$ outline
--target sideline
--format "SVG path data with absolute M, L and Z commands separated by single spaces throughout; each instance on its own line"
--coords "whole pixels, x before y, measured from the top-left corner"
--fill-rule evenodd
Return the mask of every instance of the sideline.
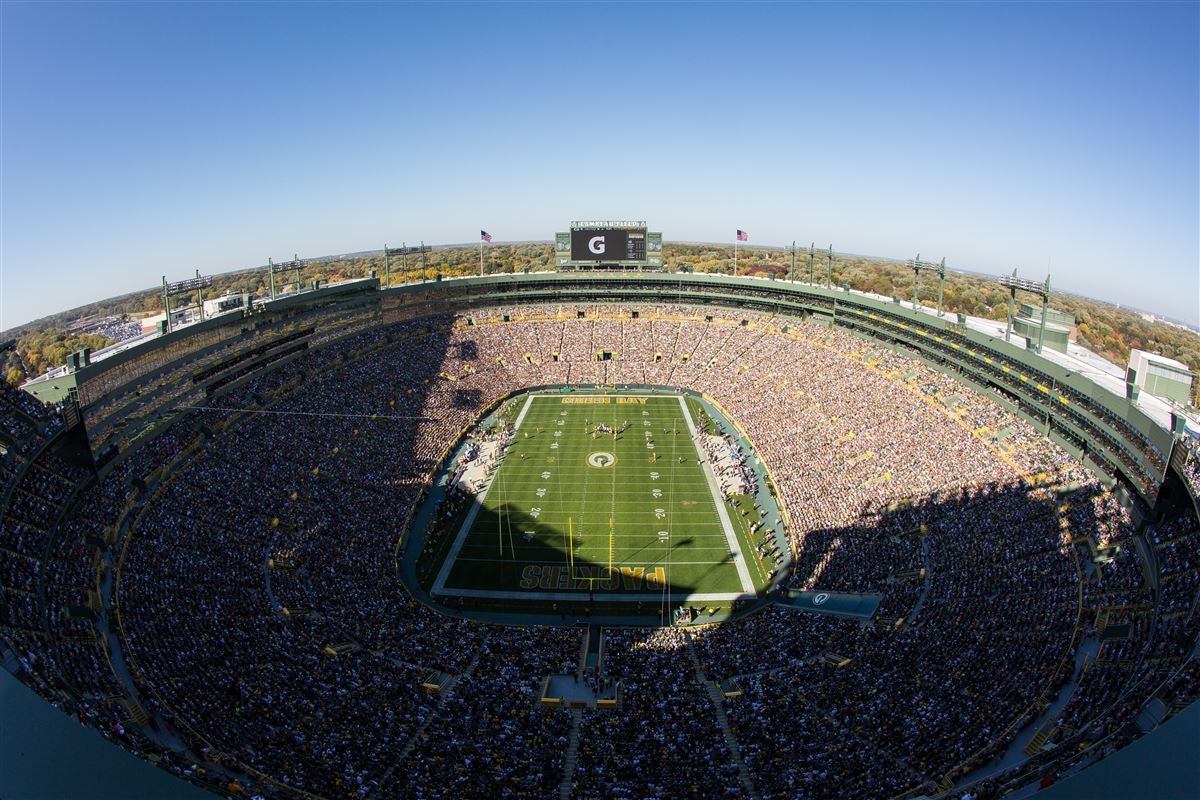
M 471 508 L 460 529 L 449 552 L 443 561 L 435 581 L 430 591 L 430 595 L 439 594 L 445 594 L 445 583 L 453 566 L 457 560 L 467 537 L 483 505 L 484 500 L 494 484 L 498 481 L 501 464 L 497 464 L 496 479 L 488 482 L 487 486 L 477 494 Z M 522 409 L 514 423 L 514 433 L 519 429 L 531 405 L 534 395 L 528 395 Z
M 733 556 L 743 593 L 753 595 L 755 591 L 748 569 L 722 497 L 710 464 L 701 449 L 697 438 L 698 434 L 686 403 L 685 396 L 681 394 L 678 398 L 693 445 L 705 476 L 729 547 L 729 551 Z

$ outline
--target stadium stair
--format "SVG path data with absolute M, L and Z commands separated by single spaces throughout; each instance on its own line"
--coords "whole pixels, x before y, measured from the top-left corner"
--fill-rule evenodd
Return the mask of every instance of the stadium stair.
M 1053 720 L 1049 720 L 1043 726 L 1025 746 L 1022 751 L 1028 756 L 1032 757 L 1039 753 L 1050 738 L 1055 732 L 1057 727 Z
M 941 780 L 937 782 L 936 787 L 937 793 L 933 796 L 936 798 L 943 798 L 948 796 L 954 788 L 954 780 L 948 774 L 947 776 L 943 776 Z
M 386 785 L 389 778 L 400 766 L 406 762 L 434 720 L 438 718 L 447 698 L 452 695 L 455 687 L 460 679 L 471 675 L 482 654 L 482 648 L 476 650 L 471 660 L 461 673 L 450 680 L 438 694 L 437 704 L 432 713 L 428 714 L 413 733 L 395 761 L 379 778 L 376 785 L 381 786 Z
M 572 722 L 567 751 L 564 757 L 564 772 L 559 787 L 559 800 L 569 800 L 574 786 L 574 775 L 578 759 L 579 731 L 582 719 L 582 709 L 571 709 Z M 576 674 L 581 676 L 592 667 L 600 665 L 600 652 L 602 648 L 603 632 L 599 625 L 589 625 L 585 631 L 581 641 L 577 662 Z M 595 653 L 594 661 L 590 656 Z
M 603 669 L 603 637 L 601 627 L 596 625 L 589 626 L 581 647 L 581 675 L 590 672 Z
M 582 718 L 582 709 L 571 709 L 572 723 L 567 750 L 564 759 L 564 769 L 563 778 L 559 786 L 559 800 L 569 800 L 574 787 L 574 775 L 577 764 L 579 744 L 579 731 Z
M 1141 557 L 1141 563 L 1144 575 L 1148 585 L 1157 592 L 1159 588 L 1160 569 L 1159 568 L 1156 549 L 1148 543 L 1147 538 L 1150 534 L 1145 532 L 1133 539 L 1135 548 Z
M 689 641 L 687 648 L 694 667 L 697 680 L 704 686 L 714 706 L 719 727 L 725 739 L 730 757 L 738 769 L 739 779 L 745 793 L 745 797 L 762 800 L 754 785 L 749 770 L 741 756 L 738 742 L 730 726 L 724 708 L 724 693 L 718 681 L 708 680 L 708 676 L 703 672 L 693 644 Z
M 827 652 L 822 655 L 822 660 L 829 665 L 840 668 L 848 665 L 851 661 L 851 659 L 843 655 L 832 652 Z
M 922 559 L 926 565 L 920 568 L 922 584 L 921 591 L 907 619 L 908 624 L 916 624 L 921 610 L 928 596 L 931 582 L 930 577 L 931 571 L 928 566 L 930 559 L 930 544 L 928 536 L 923 526 L 919 531 Z
M 132 701 L 127 700 L 123 702 L 128 715 L 128 722 L 137 727 L 143 728 L 149 725 L 150 721 L 149 715 L 141 705 Z
M 0 644 L 0 648 L 2 648 L 3 658 L 2 665 L 5 670 L 14 675 L 20 675 L 24 668 L 15 652 L 7 647 L 7 645 Z

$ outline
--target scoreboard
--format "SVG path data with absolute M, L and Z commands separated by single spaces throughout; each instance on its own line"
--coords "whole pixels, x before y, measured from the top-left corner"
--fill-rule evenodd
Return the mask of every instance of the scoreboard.
M 571 259 L 575 261 L 645 261 L 645 230 L 628 230 L 609 228 L 607 229 L 575 230 L 571 231 Z
M 616 220 L 573 221 L 569 232 L 556 234 L 555 245 L 556 266 L 570 268 L 589 267 L 648 268 L 657 269 L 662 267 L 662 233 L 648 231 L 645 222 Z

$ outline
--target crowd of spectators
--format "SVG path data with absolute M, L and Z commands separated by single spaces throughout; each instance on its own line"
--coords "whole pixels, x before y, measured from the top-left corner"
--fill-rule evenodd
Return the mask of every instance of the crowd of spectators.
M 229 782 L 164 747 L 132 722 L 128 697 L 111 666 L 108 644 L 100 629 L 99 582 L 103 574 L 100 558 L 104 535 L 123 511 L 130 476 L 151 466 L 153 459 L 174 437 L 168 436 L 116 469 L 105 484 L 94 483 L 90 469 L 57 454 L 51 445 L 54 433 L 63 427 L 58 413 L 5 386 L 1 391 L 11 416 L 4 423 L 4 433 L 16 439 L 31 432 L 32 438 L 6 453 L 5 506 L 0 541 L 0 640 L 15 664 L 21 680 L 65 713 L 97 731 L 108 740 L 190 780 L 217 789 L 226 789 Z
M 198 781 L 214 766 L 257 777 L 255 792 L 336 797 L 545 797 L 566 777 L 578 797 L 738 797 L 743 768 L 765 798 L 890 796 L 930 788 L 995 761 L 1073 679 L 1079 682 L 1050 741 L 1098 740 L 1127 725 L 1151 691 L 1178 672 L 1196 635 L 1200 526 L 1188 515 L 1151 527 L 1152 564 L 1133 546 L 1139 527 L 1126 504 L 1004 404 L 887 348 L 823 326 L 725 308 L 580 306 L 498 308 L 420 319 L 355 333 L 229 389 L 127 458 L 99 482 L 47 452 L 26 463 L 62 422 L 19 393 L 3 393 L 3 425 L 14 444 L 6 457 L 0 625 L 32 680 L 46 696 L 71 696 L 80 716 L 135 752 L 153 749 L 114 700 L 121 692 L 92 621 L 74 610 L 94 604 L 101 548 L 90 542 L 125 521 L 111 612 L 133 683 L 150 714 L 175 729 L 202 767 L 163 753 L 165 766 Z M 677 386 L 705 392 L 741 424 L 766 465 L 789 524 L 777 531 L 795 557 L 783 588 L 883 595 L 875 621 L 819 616 L 773 605 L 728 624 L 700 629 L 606 630 L 604 676 L 622 686 L 621 709 L 572 712 L 536 705 L 537 683 L 550 672 L 574 671 L 581 635 L 576 630 L 489 626 L 440 613 L 412 599 L 394 567 L 406 526 L 440 463 L 481 412 L 528 385 L 582 384 Z M 1103 640 L 1093 664 L 1076 676 L 1075 648 L 1113 625 L 1128 625 L 1128 637 Z M 744 694 L 715 706 L 704 680 L 735 681 Z M 576 771 L 563 776 L 572 731 L 579 741 Z M 736 764 L 718 718 L 724 713 L 743 760 Z M 1195 686 L 1194 672 L 1171 683 L 1176 694 Z M 440 692 L 425 691 L 431 672 L 443 677 Z
M 623 705 L 618 713 L 600 709 L 585 711 L 579 732 L 579 759 L 574 778 L 574 796 L 586 798 L 703 798 L 742 797 L 743 790 L 716 717 L 716 711 L 687 656 L 688 636 L 683 630 L 669 628 L 650 631 L 607 630 L 605 673 L 622 685 Z
M 553 673 L 575 672 L 581 638 L 579 629 L 497 628 L 490 632 L 480 646 L 478 661 L 458 681 L 428 728 L 417 738 L 411 757 L 393 773 L 382 796 L 456 800 L 460 798 L 543 798 L 554 792 L 563 778 L 571 718 L 565 710 L 540 706 L 538 700 L 541 679 Z
M 1183 477 L 1189 488 L 1192 497 L 1200 499 L 1200 439 L 1190 436 L 1180 438 L 1179 445 L 1183 458 Z
M 48 411 L 44 405 L 30 394 L 19 390 L 4 382 L 0 382 L 0 430 L 3 434 L 3 453 L 0 457 L 0 469 L 5 478 L 5 486 L 11 485 L 11 481 L 16 473 L 16 465 L 22 456 L 31 456 L 62 428 L 62 419 L 59 414 Z

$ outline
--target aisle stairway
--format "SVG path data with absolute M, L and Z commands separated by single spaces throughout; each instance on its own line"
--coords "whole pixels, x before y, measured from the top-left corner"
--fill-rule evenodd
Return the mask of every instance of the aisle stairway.
M 582 718 L 582 709 L 571 709 L 572 723 L 567 750 L 565 756 L 563 778 L 559 786 L 559 800 L 570 800 L 574 782 L 573 778 L 577 764 L 579 743 L 579 731 Z
M 739 779 L 744 791 L 744 796 L 758 800 L 760 796 L 755 787 L 749 771 L 740 754 L 740 748 L 728 720 L 723 703 L 724 695 L 716 681 L 711 681 L 702 669 L 694 648 L 690 642 L 687 647 L 697 678 L 705 688 L 714 706 L 718 725 L 724 737 L 730 757 L 738 769 Z
M 426 731 L 439 716 L 440 712 L 446 701 L 452 695 L 457 684 L 464 678 L 469 678 L 480 659 L 482 654 L 482 646 L 475 651 L 472 659 L 462 672 L 452 678 L 442 689 L 438 694 L 436 702 L 431 712 L 424 719 L 412 734 L 399 755 L 388 769 L 380 775 L 376 781 L 377 790 L 367 797 L 377 796 L 378 788 L 386 785 L 391 776 L 409 757 L 421 741 Z
M 579 732 L 582 719 L 582 710 L 577 708 L 571 710 L 572 721 L 567 750 L 565 754 L 563 776 L 559 786 L 559 800 L 569 800 L 573 789 L 575 769 L 577 765 L 579 744 Z M 603 639 L 601 626 L 589 625 L 581 641 L 577 665 L 576 675 L 581 676 L 587 671 L 601 663 L 601 644 Z

